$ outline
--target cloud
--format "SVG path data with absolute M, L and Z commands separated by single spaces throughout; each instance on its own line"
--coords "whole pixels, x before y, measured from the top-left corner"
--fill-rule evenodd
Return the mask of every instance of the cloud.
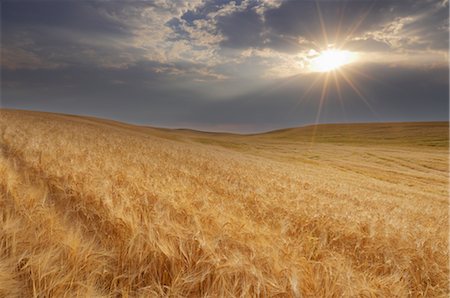
M 341 78 L 340 83 L 340 93 L 342 97 L 342 103 L 333 80 L 328 86 L 320 122 L 340 122 L 351 121 L 356 122 L 373 121 L 448 120 L 448 68 L 436 68 L 424 70 L 413 69 L 402 67 L 389 67 L 378 64 L 368 64 L 356 69 L 350 76 L 359 90 L 357 92 Z M 316 79 L 318 74 L 309 74 L 276 81 L 269 85 L 226 101 L 212 102 L 198 107 L 199 111 L 194 111 L 192 115 L 197 115 L 195 119 L 197 127 L 207 127 L 211 124 L 227 123 L 232 124 L 241 124 L 245 127 L 252 126 L 261 130 L 306 124 L 315 122 L 318 111 L 324 76 L 316 84 L 317 88 L 313 88 L 309 93 L 305 93 Z M 359 92 L 366 98 L 361 99 Z M 364 75 L 359 75 L 363 71 Z M 370 107 L 365 102 L 369 103 Z
M 387 43 L 382 41 L 378 41 L 372 38 L 363 38 L 359 39 L 355 39 L 350 41 L 346 43 L 346 45 L 345 49 L 352 51 L 369 52 L 382 52 L 387 51 L 391 49 L 390 45 Z
M 384 119 L 443 119 L 448 108 L 448 0 L 365 1 L 229 0 L 169 0 L 131 1 L 3 1 L 1 14 L 2 28 L 2 104 L 7 106 L 93 114 L 125 120 L 164 126 L 188 125 L 199 128 L 239 126 L 249 130 L 268 129 L 314 122 L 321 88 L 314 88 L 305 98 L 310 100 L 299 101 L 316 77 L 308 68 L 311 49 L 319 51 L 331 44 L 358 53 L 360 60 L 351 67 L 386 83 L 385 85 L 359 77 L 361 88 L 371 95 L 374 107 Z M 349 87 L 343 89 L 349 120 L 377 119 Z M 324 121 L 345 121 L 335 90 L 331 88 L 323 116 Z
M 263 30 L 263 22 L 259 14 L 255 10 L 247 9 L 246 10 L 237 12 L 218 18 L 217 22 L 217 26 L 225 38 L 221 44 L 226 47 L 237 48 L 242 48 L 260 46 L 262 42 L 261 37 Z
M 355 50 L 367 52 L 382 51 L 405 51 L 446 50 L 448 46 L 448 2 L 440 0 L 420 1 L 407 0 L 403 1 L 259 1 L 255 0 L 233 1 L 159 1 L 99 2 L 5 2 L 2 12 L 4 55 L 2 62 L 3 67 L 63 67 L 69 65 L 94 64 L 109 68 L 126 67 L 140 61 L 154 61 L 162 63 L 184 63 L 202 64 L 209 69 L 236 62 L 247 49 L 272 50 L 289 59 L 313 48 L 319 50 L 326 46 L 324 31 L 328 43 L 336 43 Z
M 413 43 L 426 43 L 429 48 L 440 49 L 448 38 L 443 35 L 448 32 L 448 2 L 434 0 L 428 1 L 415 1 L 411 0 L 399 1 L 294 1 L 290 0 L 280 2 L 272 6 L 266 6 L 261 2 L 255 2 L 251 5 L 240 4 L 243 9 L 238 9 L 228 14 L 216 23 L 217 28 L 224 36 L 226 41 L 222 45 L 233 48 L 268 47 L 281 52 L 293 52 L 312 47 L 317 49 L 324 48 L 329 44 L 341 45 L 348 41 L 368 39 L 372 39 L 382 43 L 394 44 L 403 37 L 407 36 Z M 387 40 L 373 38 L 378 32 L 382 33 Z M 399 46 L 408 47 L 407 42 Z
M 63 61 L 67 64 L 99 64 L 104 66 L 119 67 L 134 63 L 140 60 L 152 60 L 164 62 L 182 60 L 181 56 L 177 56 L 180 45 L 184 42 L 176 40 L 171 41 L 170 37 L 173 31 L 167 24 L 175 16 L 180 16 L 185 10 L 194 7 L 195 1 L 186 1 L 115 2 L 83 2 L 6 2 L 2 8 L 3 34 L 2 38 L 5 47 L 12 52 L 19 49 L 37 58 L 42 62 L 49 61 L 59 64 Z M 9 64 L 18 65 L 10 55 L 2 58 L 2 64 L 8 66 Z M 29 41 L 24 45 L 23 40 Z M 27 67 L 36 67 L 36 65 L 31 65 Z
M 136 65 L 127 69 L 106 70 L 101 68 L 73 69 L 69 71 L 60 69 L 49 69 L 45 71 L 31 70 L 6 70 L 3 75 L 3 106 L 7 107 L 40 109 L 60 112 L 69 110 L 73 113 L 88 114 L 155 126 L 188 127 L 207 130 L 233 127 L 238 131 L 259 131 L 306 124 L 316 121 L 324 74 L 306 74 L 265 82 L 258 87 L 254 86 L 243 92 L 229 92 L 230 88 L 237 88 L 238 84 L 225 85 L 194 81 L 188 84 L 185 79 L 177 79 L 157 70 L 165 65 L 149 63 Z M 359 91 L 355 91 L 343 78 L 339 79 L 343 107 L 333 80 L 329 85 L 320 118 L 320 122 L 443 120 L 448 119 L 448 68 L 444 67 L 422 69 L 374 64 L 366 64 L 348 70 L 347 74 L 355 83 Z M 308 92 L 311 85 L 316 86 Z M 365 100 L 369 103 L 371 108 L 366 105 Z M 189 77 L 193 80 L 197 75 Z

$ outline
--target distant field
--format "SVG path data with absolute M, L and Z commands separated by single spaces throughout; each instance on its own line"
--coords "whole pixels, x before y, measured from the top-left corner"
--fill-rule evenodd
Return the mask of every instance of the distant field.
M 149 128 L 86 117 L 0 109 L 0 297 L 151 297 L 155 296 L 188 297 L 206 296 L 211 297 L 257 296 L 268 297 L 444 297 L 449 296 L 448 122 L 324 125 L 296 128 L 249 136 Z

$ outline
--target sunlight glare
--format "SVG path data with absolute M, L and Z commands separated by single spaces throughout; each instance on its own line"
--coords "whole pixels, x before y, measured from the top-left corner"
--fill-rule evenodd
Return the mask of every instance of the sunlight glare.
M 330 49 L 328 50 L 322 51 L 319 55 L 311 60 L 311 70 L 317 72 L 327 72 L 338 69 L 342 66 L 350 63 L 354 61 L 356 57 L 354 53 L 347 51 Z

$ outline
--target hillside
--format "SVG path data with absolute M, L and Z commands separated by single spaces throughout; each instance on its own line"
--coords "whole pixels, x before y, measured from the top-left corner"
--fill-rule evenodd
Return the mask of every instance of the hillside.
M 376 145 L 400 145 L 448 147 L 448 137 L 449 127 L 448 122 L 398 122 L 396 123 L 373 123 L 351 124 L 328 124 L 314 125 L 305 127 L 288 129 L 271 132 L 264 135 L 277 139 L 283 139 L 301 141 L 311 141 L 326 143 L 358 144 L 359 145 L 365 144 Z
M 348 297 L 363 296 L 396 297 L 448 297 L 449 273 L 448 236 L 448 123 L 402 123 L 311 126 L 248 136 L 150 128 L 95 118 L 0 109 L 0 297 L 74 297 L 141 297 L 162 296 L 185 297 L 209 296 Z

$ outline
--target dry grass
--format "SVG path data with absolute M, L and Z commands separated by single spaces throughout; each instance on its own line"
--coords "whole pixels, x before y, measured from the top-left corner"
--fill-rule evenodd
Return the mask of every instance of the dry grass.
M 396 130 L 395 142 L 344 140 L 341 134 L 326 135 L 326 129 L 322 129 L 316 143 L 311 145 L 299 129 L 258 136 L 213 135 L 186 131 L 165 131 L 85 118 L 39 113 L 1 110 L 0 116 L 0 297 L 70 297 L 201 296 L 358 297 L 447 297 L 449 281 L 448 232 L 448 123 L 425 125 L 390 124 L 382 129 L 371 126 L 388 139 Z M 415 129 L 420 141 L 399 142 L 401 129 Z

